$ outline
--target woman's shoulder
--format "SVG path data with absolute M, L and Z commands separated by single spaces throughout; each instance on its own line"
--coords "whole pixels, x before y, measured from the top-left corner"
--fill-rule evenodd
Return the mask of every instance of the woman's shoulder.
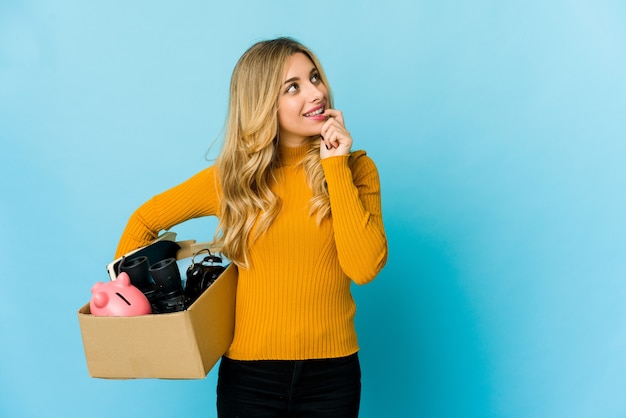
M 349 156 L 348 163 L 352 169 L 359 168 L 368 168 L 366 167 L 375 168 L 376 167 L 374 161 L 367 154 L 365 150 L 358 150 L 352 151 Z
M 367 154 L 365 150 L 355 150 L 357 151 L 352 151 L 350 155 L 350 159 L 354 160 L 367 156 Z
M 354 181 L 363 180 L 367 178 L 371 178 L 371 176 L 378 177 L 378 170 L 372 158 L 368 156 L 365 150 L 356 150 L 351 153 L 348 160 L 348 164 L 353 174 Z

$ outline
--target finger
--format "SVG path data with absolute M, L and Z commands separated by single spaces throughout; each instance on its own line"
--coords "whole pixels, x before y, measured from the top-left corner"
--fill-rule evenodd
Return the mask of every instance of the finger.
M 331 143 L 335 148 L 340 145 L 341 142 L 344 137 L 343 132 L 344 131 L 336 128 L 337 127 L 333 127 L 331 128 L 330 141 Z
M 327 150 L 331 150 L 333 148 L 328 141 L 323 138 L 321 140 L 321 147 L 323 147 Z
M 324 115 L 325 115 L 329 118 L 328 121 L 331 118 L 338 121 L 342 125 L 344 125 L 344 121 L 342 112 L 338 110 L 334 109 L 325 109 Z
M 329 125 L 325 125 L 322 131 L 322 136 L 327 145 L 332 146 L 336 143 L 337 139 L 337 127 L 332 124 L 327 124 Z
M 329 117 L 329 119 L 323 124 L 321 129 L 320 132 L 322 136 L 328 136 L 331 129 L 345 130 L 345 128 L 341 122 L 335 118 Z
M 329 128 L 325 125 L 324 125 L 321 130 L 320 134 L 322 143 L 327 149 L 330 149 L 330 133 Z

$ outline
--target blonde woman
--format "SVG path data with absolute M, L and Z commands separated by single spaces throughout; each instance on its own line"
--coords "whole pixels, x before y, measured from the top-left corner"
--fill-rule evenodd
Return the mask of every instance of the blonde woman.
M 345 126 L 342 112 L 334 108 L 329 85 L 318 59 L 303 45 L 288 37 L 256 43 L 246 51 L 236 65 L 232 75 L 224 144 L 216 163 L 179 185 L 149 200 L 132 215 L 118 245 L 116 257 L 155 240 L 159 233 L 189 219 L 204 216 L 217 216 L 219 220 L 214 242 L 222 253 L 238 266 L 239 274 L 234 341 L 220 362 L 217 405 L 219 417 L 358 417 L 361 373 L 358 357 L 359 348 L 354 324 L 355 306 L 350 290 L 351 281 L 362 285 L 374 279 L 387 261 L 387 243 L 382 221 L 379 179 L 375 164 L 363 151 L 351 152 L 353 139 Z

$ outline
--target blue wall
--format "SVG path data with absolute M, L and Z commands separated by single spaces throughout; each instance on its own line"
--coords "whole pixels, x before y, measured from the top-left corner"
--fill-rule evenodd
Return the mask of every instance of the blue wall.
M 52 1 L 0 1 L 0 212 L 2 283 L 0 310 L 0 416 L 39 417 L 189 417 L 214 416 L 216 372 L 199 381 L 111 381 L 88 378 L 76 312 L 89 298 L 92 283 L 106 279 L 104 265 L 109 262 L 128 216 L 140 203 L 207 166 L 205 151 L 220 134 L 225 114 L 228 80 L 237 58 L 253 41 L 288 34 L 311 46 L 324 63 L 357 148 L 365 148 L 379 165 L 390 250 L 389 264 L 373 284 L 355 289 L 364 378 L 362 417 L 547 417 L 626 417 L 626 165 L 621 161 L 626 153 L 626 6 L 620 1 L 368 1 L 266 2 Z M 215 222 L 206 219 L 188 222 L 176 229 L 181 238 L 210 239 Z

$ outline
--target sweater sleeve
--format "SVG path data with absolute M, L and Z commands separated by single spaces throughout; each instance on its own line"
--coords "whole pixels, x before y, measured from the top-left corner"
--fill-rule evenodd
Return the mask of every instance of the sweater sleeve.
M 220 188 L 217 179 L 215 166 L 211 166 L 182 183 L 152 198 L 139 207 L 131 216 L 120 239 L 115 255 L 117 258 L 137 248 L 147 245 L 155 239 L 161 231 L 166 230 L 189 219 L 218 214 Z
M 331 207 L 334 235 L 340 264 L 344 272 L 357 284 L 369 283 L 380 271 L 387 261 L 387 241 L 383 225 L 379 175 L 375 164 L 362 150 L 349 156 L 330 157 L 322 160 L 322 164 L 327 181 Z

